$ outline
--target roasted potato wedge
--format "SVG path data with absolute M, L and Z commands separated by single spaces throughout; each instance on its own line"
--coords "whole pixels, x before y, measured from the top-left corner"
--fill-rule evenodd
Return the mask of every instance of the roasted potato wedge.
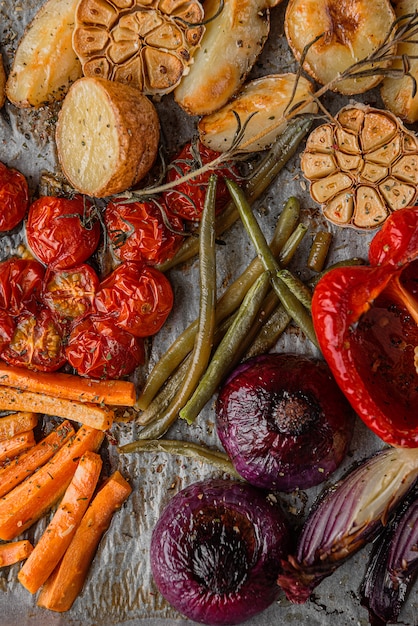
M 5 91 L 6 81 L 7 80 L 2 57 L 0 53 L 0 109 L 4 105 L 6 97 Z
M 234 99 L 217 111 L 200 119 L 198 127 L 201 142 L 207 146 L 219 152 L 224 152 L 230 149 L 235 140 L 238 127 L 238 116 L 241 128 L 245 128 L 239 144 L 239 149 L 244 152 L 251 152 L 263 150 L 274 142 L 287 124 L 285 114 L 295 107 L 306 101 L 306 106 L 301 107 L 299 112 L 309 112 L 316 113 L 318 108 L 316 103 L 312 101 L 312 85 L 308 80 L 302 77 L 298 80 L 295 88 L 297 78 L 295 74 L 288 73 L 280 75 L 270 75 L 248 82 Z
M 289 45 L 299 62 L 307 50 L 303 66 L 306 72 L 322 85 L 328 85 L 340 74 L 360 60 L 365 58 L 379 47 L 389 35 L 395 16 L 389 0 L 374 0 L 372 7 L 369 0 L 290 0 L 285 13 L 285 32 Z M 382 80 L 382 76 L 372 74 L 371 76 L 340 81 L 332 86 L 332 90 L 348 95 L 362 93 L 374 87 Z M 374 69 L 371 64 L 367 69 Z
M 70 84 L 82 75 L 81 65 L 72 47 L 72 37 L 74 25 L 74 16 L 78 0 L 47 0 L 27 28 L 18 46 L 6 86 L 6 95 L 13 104 L 19 107 L 38 107 L 44 104 L 62 100 L 67 92 Z
M 240 88 L 263 48 L 270 29 L 269 9 L 279 4 L 281 0 L 226 0 L 223 8 L 217 16 L 212 20 L 219 7 L 219 0 L 206 0 L 204 4 L 206 24 L 206 30 L 194 55 L 194 60 L 187 75 L 183 77 L 174 92 L 175 100 L 187 112 L 192 115 L 204 115 L 212 113 L 225 105 Z
M 408 57 L 409 67 L 408 74 L 401 78 L 384 77 L 381 87 L 381 95 L 385 107 L 409 124 L 418 121 L 418 93 L 414 95 L 414 80 L 418 82 L 418 59 L 416 57 L 418 53 L 418 47 L 416 43 L 400 43 L 397 49 L 397 58 L 390 68 L 402 70 L 403 68 L 402 58 Z M 394 0 L 392 3 L 394 7 L 397 18 L 418 12 L 418 0 Z
M 56 142 L 59 162 L 63 172 L 71 185 L 81 193 L 94 197 L 103 197 L 124 191 L 137 183 L 148 173 L 154 162 L 158 151 L 159 137 L 159 120 L 155 107 L 147 97 L 134 87 L 100 78 L 84 77 L 72 84 L 64 100 L 58 119 L 56 130 Z

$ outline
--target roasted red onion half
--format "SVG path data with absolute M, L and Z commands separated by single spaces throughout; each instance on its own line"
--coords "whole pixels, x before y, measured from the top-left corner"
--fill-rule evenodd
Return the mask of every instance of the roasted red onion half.
M 295 555 L 290 555 L 282 565 L 283 570 L 278 577 L 278 582 L 291 602 L 304 603 L 318 584 L 326 577 L 333 573 L 344 561 L 377 535 L 388 518 L 412 487 L 418 475 L 418 449 L 386 448 L 367 459 L 322 495 L 314 505 L 301 531 Z
M 249 482 L 257 487 L 288 492 L 296 488 L 305 489 L 321 483 L 338 467 L 345 456 L 352 437 L 354 422 L 353 411 L 334 380 L 326 363 L 321 360 L 302 355 L 278 354 L 268 354 L 249 359 L 235 370 L 226 382 L 218 396 L 216 421 L 218 434 L 238 473 Z
M 276 600 L 280 591 L 276 581 L 280 561 L 286 557 L 289 550 L 289 535 L 285 518 L 280 508 L 269 500 L 266 494 L 248 484 L 230 480 L 213 479 L 192 484 L 175 495 L 163 512 L 153 532 L 151 543 L 151 567 L 157 587 L 166 600 L 182 614 L 195 621 L 210 625 L 238 624 L 261 612 Z
M 382 626 L 388 623 L 397 623 L 400 614 L 411 587 L 418 576 L 418 488 L 416 485 L 396 512 L 393 518 L 373 546 L 368 567 L 361 588 L 361 603 L 369 609 L 369 621 L 372 626 Z

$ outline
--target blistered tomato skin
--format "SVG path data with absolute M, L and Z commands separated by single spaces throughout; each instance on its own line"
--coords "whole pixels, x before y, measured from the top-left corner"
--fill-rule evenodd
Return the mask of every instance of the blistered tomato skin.
M 285 519 L 280 509 L 268 501 L 265 494 L 247 484 L 226 480 L 208 480 L 190 485 L 174 496 L 162 514 L 153 532 L 151 544 L 151 565 L 154 578 L 159 590 L 172 606 L 190 619 L 209 625 L 238 624 L 261 612 L 277 599 L 279 590 L 276 581 L 280 560 L 287 555 L 289 548 L 289 537 Z
M 21 172 L 12 168 L 8 168 L 5 164 L 0 163 L 0 232 L 6 232 L 13 229 L 22 221 L 26 214 L 29 204 L 29 192 L 27 180 Z
M 138 202 L 125 203 L 121 202 L 111 202 L 107 205 L 104 216 L 106 228 L 115 256 L 122 261 L 137 261 L 152 265 L 160 264 L 171 259 L 178 250 L 183 240 L 182 232 L 184 228 L 183 222 L 178 216 L 171 214 L 160 198 L 158 201 Z
M 40 198 L 31 204 L 26 223 L 26 236 L 28 245 L 34 254 L 42 263 L 52 266 L 56 269 L 62 269 L 72 267 L 85 261 L 96 251 L 100 237 L 100 226 L 95 217 L 92 205 L 83 196 L 76 196 L 70 199 L 59 197 L 46 196 Z
M 36 260 L 23 259 L 17 258 L 10 258 L 0 263 L 0 308 L 5 310 L 12 315 L 18 315 L 25 311 L 35 312 L 38 308 L 45 270 L 44 266 Z
M 85 263 L 69 269 L 47 271 L 44 282 L 42 292 L 42 300 L 59 319 L 66 320 L 73 320 L 87 314 L 92 310 L 94 298 L 100 283 L 99 278 L 93 268 Z
M 333 378 L 325 362 L 302 355 L 270 354 L 250 359 L 236 369 L 219 392 L 216 410 L 216 422 L 218 434 L 238 473 L 252 484 L 259 487 L 287 492 L 298 488 L 305 489 L 321 483 L 339 466 L 347 452 L 354 426 L 354 413 Z

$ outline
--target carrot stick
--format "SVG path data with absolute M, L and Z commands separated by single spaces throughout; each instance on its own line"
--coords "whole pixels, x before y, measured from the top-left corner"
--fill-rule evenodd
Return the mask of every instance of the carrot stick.
M 8 387 L 0 387 L 0 410 L 9 410 L 32 411 L 49 415 L 52 415 L 76 421 L 95 429 L 106 430 L 110 428 L 113 421 L 114 411 L 108 407 L 95 404 L 56 398 L 43 394 L 20 390 Z
M 75 435 L 75 431 L 69 421 L 64 421 L 37 444 L 11 461 L 11 462 L 0 469 L 0 498 L 10 491 L 17 485 L 25 480 L 52 457 L 62 445 Z
M 102 465 L 102 460 L 99 454 L 87 451 L 82 457 L 61 502 L 48 526 L 18 574 L 18 579 L 25 588 L 32 593 L 36 593 L 50 575 L 63 556 L 71 541 L 91 500 L 99 478 Z
M 75 375 L 64 373 L 52 373 L 36 372 L 22 368 L 10 366 L 0 363 L 0 385 L 18 388 L 24 391 L 29 391 L 46 394 L 58 398 L 101 404 L 128 406 L 133 406 L 136 399 L 135 385 L 130 381 L 110 380 L 101 380 L 85 378 Z
M 13 489 L 0 499 L 0 539 L 7 540 L 13 539 L 22 533 L 41 517 L 61 498 L 72 478 L 81 456 L 88 450 L 98 451 L 104 436 L 103 432 L 83 425 L 71 440 L 61 448 L 57 452 L 48 462 L 41 467 L 31 476 Z
M 31 447 L 35 445 L 35 440 L 33 430 L 31 430 L 26 432 L 20 433 L 6 440 L 0 442 L 0 463 L 2 463 L 8 459 L 11 459 Z
M 90 566 L 101 538 L 109 526 L 114 513 L 128 497 L 132 490 L 130 486 L 117 470 L 108 480 L 93 499 L 82 520 L 71 542 L 60 563 L 41 589 L 37 604 L 42 607 L 59 612 L 67 611 L 72 605 L 83 586 Z
M 21 432 L 25 432 L 34 429 L 38 422 L 38 415 L 33 412 L 18 412 L 0 418 L 0 440 L 8 439 Z
M 32 544 L 27 540 L 20 540 L 22 541 L 12 542 L 0 544 L 0 567 L 4 567 L 12 565 L 29 557 L 33 550 Z

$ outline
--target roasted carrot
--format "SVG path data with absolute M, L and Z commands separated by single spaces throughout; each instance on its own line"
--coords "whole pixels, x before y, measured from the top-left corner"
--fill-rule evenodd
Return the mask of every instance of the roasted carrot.
M 10 540 L 16 538 L 47 512 L 63 495 L 74 474 L 80 458 L 87 450 L 98 451 L 104 436 L 104 432 L 83 425 L 71 440 L 58 450 L 54 456 L 31 476 L 13 489 L 0 499 L 0 540 Z
M 18 579 L 25 588 L 32 593 L 36 593 L 50 575 L 64 554 L 72 539 L 90 502 L 97 484 L 102 466 L 102 461 L 100 455 L 87 451 L 82 457 L 71 481 L 51 521 L 31 554 L 22 567 L 18 575 Z
M 42 588 L 38 600 L 38 605 L 54 611 L 63 612 L 69 610 L 83 586 L 90 566 L 101 538 L 109 526 L 114 512 L 119 509 L 131 492 L 131 487 L 117 470 L 105 483 L 95 496 L 87 510 L 71 542 L 61 561 Z
M 52 457 L 62 445 L 75 435 L 75 431 L 69 421 L 64 421 L 34 446 L 11 461 L 11 462 L 0 469 L 0 498 L 10 491 L 17 485 L 25 480 Z
M 2 463 L 8 459 L 12 459 L 21 453 L 35 445 L 35 440 L 33 430 L 31 430 L 26 432 L 20 433 L 6 440 L 0 441 L 0 463 Z
M 0 389 L 0 410 L 9 410 L 32 411 L 49 415 L 52 415 L 76 421 L 95 429 L 106 430 L 110 428 L 113 421 L 114 412 L 110 407 L 90 403 L 74 401 L 61 398 L 56 398 L 44 394 L 27 391 L 22 391 L 18 389 L 2 386 Z
M 38 422 L 38 415 L 33 412 L 17 412 L 0 418 L 0 440 L 8 439 L 22 432 L 26 432 L 35 428 Z
M 118 406 L 133 406 L 136 399 L 135 385 L 130 381 L 110 380 L 105 381 L 87 378 L 65 373 L 53 373 L 35 372 L 21 368 L 0 364 L 0 385 L 17 388 L 23 391 L 31 391 L 37 393 L 43 393 L 57 398 Z
M 11 542 L 0 544 L 0 567 L 4 567 L 12 565 L 20 561 L 27 559 L 32 552 L 33 548 L 32 544 L 27 540 L 22 540 L 15 542 Z

